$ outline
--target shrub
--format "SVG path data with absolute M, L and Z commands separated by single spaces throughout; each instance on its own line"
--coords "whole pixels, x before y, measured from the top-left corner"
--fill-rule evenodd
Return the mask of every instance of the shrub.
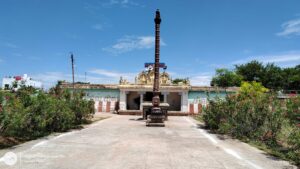
M 239 94 L 243 95 L 245 97 L 255 97 L 260 96 L 264 93 L 268 92 L 269 90 L 263 86 L 260 82 L 253 81 L 251 82 L 242 82 L 241 88 L 240 89 Z
M 274 152 L 273 154 L 279 155 L 286 159 L 293 160 L 296 164 L 300 165 L 300 128 L 295 124 L 299 123 L 298 118 L 300 114 L 300 98 L 294 98 L 283 102 L 277 99 L 276 95 L 269 93 L 265 93 L 260 90 L 254 90 L 245 90 L 237 95 L 227 96 L 225 100 L 217 99 L 213 100 L 209 100 L 209 105 L 204 109 L 203 120 L 208 128 L 216 132 L 224 134 L 228 134 L 234 137 L 244 140 L 250 140 L 256 143 L 264 144 Z
M 292 98 L 288 100 L 287 101 L 286 105 L 287 111 L 287 116 L 291 121 L 292 123 L 296 125 L 296 124 L 300 123 L 299 121 L 300 117 L 300 97 L 295 97 L 297 98 Z
M 78 124 L 85 123 L 89 122 L 89 121 L 92 117 L 95 112 L 94 107 L 94 101 L 90 101 L 86 100 L 83 99 L 84 93 L 80 92 L 76 93 L 76 91 L 73 95 L 73 99 L 68 100 L 68 104 L 70 108 L 75 114 L 75 123 Z
M 70 91 L 64 90 L 56 90 L 60 93 L 50 94 L 43 91 L 38 91 L 29 87 L 24 87 L 15 92 L 8 92 L 0 91 L 0 134 L 3 136 L 8 136 L 28 139 L 42 136 L 54 132 L 65 131 L 76 126 L 89 121 L 92 117 L 94 113 L 94 101 L 83 100 L 84 93 L 74 93 L 72 98 Z
M 3 92 L 2 95 L 2 104 L 3 106 L 2 111 L 0 115 L 0 130 L 1 135 L 8 135 L 13 136 L 21 134 L 24 130 L 23 125 L 25 121 L 24 120 L 24 107 L 20 100 L 16 98 L 13 94 Z
M 235 137 L 242 138 L 247 138 L 266 140 L 274 140 L 276 136 L 276 132 L 280 129 L 280 121 L 282 117 L 283 112 L 281 108 L 275 103 L 271 105 L 270 100 L 273 96 L 268 95 L 252 98 L 246 98 L 241 95 L 236 96 L 229 96 L 224 100 L 217 99 L 216 101 L 211 100 L 208 107 L 204 110 L 203 118 L 206 124 L 209 128 L 217 131 L 222 133 L 226 133 L 230 134 Z
M 40 93 L 36 98 L 35 96 L 32 102 L 34 103 L 26 109 L 27 113 L 26 119 L 27 119 L 28 128 L 31 129 L 30 133 L 34 133 L 33 136 L 38 136 L 46 134 L 50 132 L 64 131 L 73 127 L 74 126 L 75 116 L 71 109 L 68 107 L 67 102 L 60 100 L 57 99 L 51 96 L 49 96 L 43 93 Z

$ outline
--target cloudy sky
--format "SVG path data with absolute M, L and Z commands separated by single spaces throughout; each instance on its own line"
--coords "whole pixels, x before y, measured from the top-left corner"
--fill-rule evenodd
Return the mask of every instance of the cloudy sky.
M 300 0 L 294 0 L 167 0 L 32 0 L 2 0 L 0 4 L 0 77 L 27 74 L 36 79 L 43 81 L 46 87 L 50 87 L 58 80 L 71 80 L 70 52 L 74 53 L 76 65 L 76 81 L 84 81 L 86 72 L 86 80 L 95 83 L 117 83 L 120 76 L 132 80 L 137 73 L 144 69 L 144 62 L 154 62 L 154 21 L 155 9 L 160 8 L 162 20 L 161 29 L 161 62 L 165 62 L 172 77 L 188 77 L 193 85 L 208 85 L 211 78 L 216 68 L 233 68 L 233 64 L 241 64 L 254 59 L 265 63 L 272 62 L 283 67 L 289 67 L 300 63 Z

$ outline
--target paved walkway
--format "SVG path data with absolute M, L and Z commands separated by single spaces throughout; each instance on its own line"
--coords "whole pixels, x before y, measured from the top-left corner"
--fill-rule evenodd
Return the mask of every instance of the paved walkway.
M 33 141 L 26 143 L 12 149 L 0 150 L 0 157 L 4 156 L 5 153 L 10 152 L 16 153 L 17 163 L 12 166 L 7 165 L 3 163 L 9 159 L 0 158 L 0 168 L 29 169 L 133 169 L 225 169 L 241 169 L 245 168 L 264 169 L 269 169 L 296 168 L 284 161 L 276 160 L 266 155 L 262 152 L 244 143 L 232 139 L 220 140 L 214 135 L 209 134 L 204 130 L 197 128 L 194 120 L 188 117 L 170 117 L 166 123 L 166 127 L 146 127 L 144 121 L 137 120 L 138 116 L 115 116 L 95 123 L 82 130 L 70 132 Z M 10 157 L 10 162 L 14 160 L 13 156 L 9 153 Z

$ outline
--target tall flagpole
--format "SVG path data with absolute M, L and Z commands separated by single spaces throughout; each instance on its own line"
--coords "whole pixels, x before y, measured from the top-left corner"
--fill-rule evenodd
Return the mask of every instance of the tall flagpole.
M 159 85 L 159 69 L 160 51 L 160 25 L 161 21 L 160 14 L 159 10 L 156 11 L 156 16 L 154 20 L 155 22 L 155 56 L 154 73 L 154 78 L 153 93 L 153 97 L 152 102 L 154 107 L 159 107 L 160 101 L 159 94 L 160 96 Z

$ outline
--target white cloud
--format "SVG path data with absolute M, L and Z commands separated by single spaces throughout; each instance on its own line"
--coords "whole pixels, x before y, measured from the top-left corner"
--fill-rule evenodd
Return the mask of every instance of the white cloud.
M 58 80 L 64 80 L 70 82 L 72 81 L 72 76 L 71 74 L 67 74 L 60 72 L 45 72 L 47 73 L 42 73 L 30 75 L 35 80 L 41 81 L 43 84 L 44 88 L 48 89 L 56 85 Z M 118 83 L 119 78 L 101 77 L 97 76 L 93 76 L 89 75 L 85 76 L 84 74 L 75 74 L 75 82 L 82 81 L 80 82 L 85 82 L 85 80 L 88 82 L 92 83 L 101 84 L 113 84 Z
M 45 72 L 47 73 L 44 73 L 34 74 L 30 76 L 35 80 L 41 81 L 42 82 L 44 87 L 47 89 L 54 86 L 57 82 L 59 80 L 68 80 L 70 79 L 67 75 L 60 72 Z
M 190 78 L 190 81 L 191 85 L 200 86 L 210 86 L 210 84 L 212 77 L 211 75 L 197 75 L 199 76 L 194 76 Z
M 190 84 L 193 86 L 210 86 L 210 84 L 213 74 L 212 72 L 200 72 L 196 73 L 190 72 L 181 72 L 179 73 L 174 73 L 174 76 L 172 78 L 173 80 L 177 78 L 188 78 L 190 80 Z
M 139 73 L 126 73 L 122 72 L 122 73 L 117 71 L 113 71 L 101 69 L 94 69 L 87 72 L 94 74 L 95 74 L 109 78 L 114 81 L 118 81 L 119 80 L 121 76 L 126 79 L 130 81 L 133 81 L 134 77 Z
M 137 6 L 144 7 L 144 6 L 132 0 L 110 0 L 102 4 L 103 7 L 107 7 L 116 6 L 124 7 Z
M 116 41 L 118 42 L 110 47 L 104 48 L 102 49 L 105 51 L 110 52 L 114 54 L 119 54 L 127 52 L 138 49 L 148 49 L 154 47 L 155 43 L 155 37 L 153 36 L 126 36 L 122 38 Z M 166 45 L 162 39 L 161 40 L 160 42 L 162 46 Z
M 280 65 L 280 66 L 285 65 L 296 65 L 300 63 L 300 52 L 298 51 L 289 51 L 291 52 L 280 53 L 282 54 L 266 55 L 262 55 L 253 57 L 245 58 L 247 59 L 238 60 L 231 63 L 234 64 L 241 64 L 246 63 L 253 60 L 257 60 L 265 64 L 268 63 L 274 63 Z
M 297 35 L 300 35 L 300 19 L 293 19 L 295 20 L 291 20 L 286 22 L 281 25 L 281 26 L 283 30 L 283 31 L 276 34 L 276 35 L 281 36 Z
M 99 31 L 103 30 L 103 25 L 101 24 L 96 24 L 92 26 L 92 29 L 99 30 Z

